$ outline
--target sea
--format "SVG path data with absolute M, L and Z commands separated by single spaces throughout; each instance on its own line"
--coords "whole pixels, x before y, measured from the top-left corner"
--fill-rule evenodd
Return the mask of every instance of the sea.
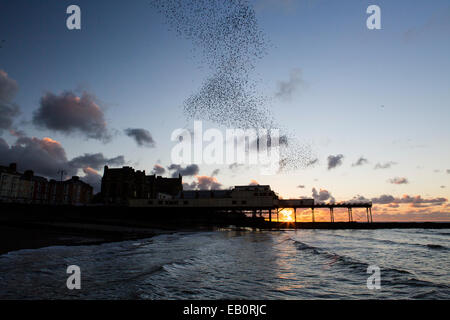
M 407 230 L 292 230 L 263 231 L 247 229 L 226 228 L 213 231 L 182 232 L 160 235 L 146 239 L 86 246 L 59 246 L 11 252 L 0 256 L 0 299 L 167 299 L 171 300 L 186 299 L 300 300 L 305 299 L 450 299 L 450 229 L 436 230 L 411 229 Z M 67 279 L 73 274 L 67 273 L 68 266 L 79 266 L 80 289 L 68 290 Z

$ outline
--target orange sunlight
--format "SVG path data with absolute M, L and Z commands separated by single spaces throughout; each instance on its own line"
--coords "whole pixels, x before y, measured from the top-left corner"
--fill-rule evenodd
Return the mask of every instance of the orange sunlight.
M 286 209 L 283 209 L 279 212 L 280 216 L 280 222 L 294 222 L 294 213 L 293 209 L 288 208 L 284 208 Z

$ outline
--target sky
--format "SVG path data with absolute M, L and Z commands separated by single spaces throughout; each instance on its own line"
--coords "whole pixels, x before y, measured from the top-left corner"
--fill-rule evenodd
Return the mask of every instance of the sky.
M 450 221 L 450 147 L 450 130 L 448 124 L 450 117 L 450 0 L 387 1 L 255 0 L 249 2 L 259 30 L 268 44 L 263 57 L 257 59 L 248 74 L 256 91 L 262 92 L 271 114 L 282 128 L 305 148 L 307 164 L 292 171 L 263 176 L 257 166 L 235 165 L 176 164 L 172 162 L 171 151 L 176 142 L 171 141 L 171 134 L 178 128 L 193 128 L 194 119 L 187 117 L 183 109 L 186 99 L 197 93 L 214 70 L 203 59 L 197 44 L 174 30 L 159 11 L 147 1 L 63 1 L 0 0 L 0 165 L 18 161 L 19 170 L 34 169 L 36 173 L 56 179 L 58 169 L 64 169 L 68 176 L 78 174 L 97 188 L 105 163 L 114 168 L 126 165 L 167 176 L 182 172 L 187 188 L 224 188 L 252 183 L 269 184 L 283 198 L 313 197 L 319 201 L 373 200 L 375 220 L 435 220 Z M 81 30 L 68 30 L 66 8 L 77 4 L 81 10 Z M 368 30 L 366 8 L 377 4 L 381 10 L 381 30 Z M 230 129 L 222 123 L 202 119 L 205 128 Z

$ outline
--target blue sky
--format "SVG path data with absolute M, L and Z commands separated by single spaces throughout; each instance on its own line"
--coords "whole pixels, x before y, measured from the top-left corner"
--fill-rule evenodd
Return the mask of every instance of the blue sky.
M 337 200 L 345 200 L 361 194 L 368 198 L 388 194 L 400 198 L 403 194 L 420 195 L 424 198 L 449 197 L 450 135 L 448 124 L 450 117 L 450 2 L 441 0 L 431 1 L 296 1 L 254 0 L 254 5 L 259 25 L 271 43 L 266 56 L 259 61 L 253 74 L 259 90 L 272 99 L 271 110 L 279 122 L 302 141 L 310 144 L 319 161 L 316 166 L 274 176 L 260 176 L 256 167 L 235 174 L 223 166 L 217 178 L 225 187 L 249 183 L 251 179 L 269 185 L 286 197 L 311 196 L 311 188 L 329 190 Z M 17 82 L 19 89 L 14 101 L 21 108 L 21 114 L 15 121 L 15 125 L 31 137 L 49 137 L 61 143 L 70 159 L 85 153 L 101 152 L 108 158 L 123 154 L 128 164 L 150 171 L 158 160 L 165 166 L 170 165 L 170 134 L 175 128 L 192 127 L 192 120 L 186 119 L 182 112 L 183 101 L 199 89 L 209 72 L 197 57 L 192 43 L 169 30 L 162 17 L 145 1 L 50 1 L 0 0 L 0 38 L 6 40 L 0 50 L 0 69 Z M 36 127 L 32 122 L 33 112 L 39 108 L 40 99 L 48 92 L 58 95 L 65 91 L 88 92 L 95 96 L 103 109 L 108 128 L 114 133 L 110 143 L 85 138 L 78 134 L 66 134 Z M 292 70 L 301 70 L 301 83 L 288 99 L 279 99 L 274 96 L 280 81 L 288 81 Z M 127 128 L 143 128 L 149 131 L 156 143 L 156 148 L 141 148 L 122 132 Z M 80 5 L 82 13 L 82 31 L 69 31 L 66 27 L 66 8 L 72 4 Z M 372 4 L 379 5 L 382 13 L 382 30 L 368 30 L 366 26 L 366 8 Z M 332 170 L 327 169 L 327 156 L 344 154 L 342 165 Z M 410 183 L 398 185 L 386 182 L 395 177 L 406 177 Z M 396 162 L 390 169 L 374 170 L 375 164 Z M 200 166 L 200 175 L 209 175 L 216 167 Z M 11 145 L 17 139 L 5 131 L 1 137 Z M 361 167 L 351 167 L 362 156 L 370 162 Z

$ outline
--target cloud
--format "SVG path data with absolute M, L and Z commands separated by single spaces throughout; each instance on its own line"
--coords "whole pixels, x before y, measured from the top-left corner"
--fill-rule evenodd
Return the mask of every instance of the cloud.
M 183 176 L 194 176 L 198 174 L 199 173 L 199 169 L 198 165 L 195 164 L 189 165 L 188 166 L 184 168 L 179 165 L 173 164 L 168 167 L 169 171 L 173 171 L 172 173 L 172 177 L 174 178 L 179 176 L 180 173 Z
M 137 128 L 129 128 L 125 130 L 124 130 L 127 136 L 128 136 L 134 139 L 138 145 L 139 146 L 143 146 L 151 148 L 155 148 L 155 142 L 152 136 L 148 130 Z
M 331 194 L 330 192 L 324 189 L 320 189 L 319 193 L 315 188 L 312 188 L 312 196 L 316 203 L 317 202 L 323 202 L 328 201 L 331 203 L 335 203 L 335 199 Z
M 368 160 L 366 158 L 362 157 L 360 157 L 356 162 L 352 164 L 352 167 L 361 166 L 368 163 Z
M 301 185 L 297 186 L 297 188 L 303 189 L 306 187 L 304 185 Z
M 183 183 L 183 189 L 186 190 L 217 190 L 221 189 L 222 185 L 217 179 L 217 178 L 210 176 L 196 176 L 195 178 L 196 180 L 189 184 L 190 183 Z
M 107 158 L 101 153 L 97 153 L 95 154 L 84 154 L 83 156 L 79 156 L 74 158 L 68 162 L 69 166 L 76 168 L 84 168 L 89 167 L 95 170 L 100 170 L 103 166 L 108 165 L 122 166 L 125 162 L 124 156 L 118 156 L 114 158 Z
M 34 137 L 32 138 L 24 136 L 19 136 L 13 145 L 9 146 L 6 141 L 0 138 L 0 163 L 4 165 L 11 163 L 17 163 L 19 172 L 27 170 L 33 170 L 36 175 L 41 175 L 50 178 L 58 177 L 58 171 L 63 169 L 66 173 L 66 177 L 77 175 L 79 170 L 87 170 L 92 177 L 92 172 L 88 168 L 92 170 L 99 169 L 105 164 L 115 164 L 119 165 L 124 163 L 124 158 L 121 156 L 109 159 L 104 157 L 102 153 L 94 154 L 87 154 L 68 160 L 65 150 L 61 143 L 50 138 L 45 138 L 41 139 Z
M 275 96 L 279 98 L 286 99 L 290 99 L 292 96 L 300 87 L 305 85 L 305 83 L 302 77 L 302 70 L 298 68 L 296 68 L 291 71 L 289 79 L 286 81 L 281 81 L 278 83 L 278 87 Z
M 6 103 L 0 101 L 0 134 L 5 129 L 7 130 L 11 128 L 13 124 L 15 118 L 20 114 L 20 110 L 18 106 L 14 104 L 10 104 Z
M 447 187 L 445 185 L 441 185 L 441 186 L 439 187 L 443 189 Z
M 450 169 L 448 169 L 446 170 L 447 174 L 450 174 Z
M 87 183 L 93 187 L 95 193 L 100 191 L 101 189 L 101 181 L 102 177 L 97 171 L 92 168 L 88 167 L 84 168 L 83 169 L 83 173 L 84 171 L 85 175 L 82 179 L 83 181 Z
M 400 185 L 403 184 L 408 184 L 409 182 L 407 178 L 404 178 L 396 177 L 392 179 L 389 179 L 388 181 L 389 183 L 394 184 Z
M 328 158 L 328 170 L 330 170 L 339 166 L 342 165 L 342 159 L 345 157 L 341 154 L 335 156 L 331 155 Z
M 212 172 L 211 176 L 213 177 L 216 176 L 220 173 L 220 169 L 216 169 Z
M 0 145 L 0 162 L 4 164 L 17 163 L 19 171 L 24 171 L 30 169 L 39 174 L 46 176 L 53 177 L 57 175 L 57 170 L 64 169 L 67 162 L 67 157 L 64 149 L 60 143 L 50 138 L 43 138 L 43 139 L 24 137 L 20 137 L 14 144 L 10 146 L 5 142 Z M 69 174 L 75 174 L 72 170 Z
M 166 170 L 165 169 L 164 167 L 159 164 L 155 164 L 153 170 L 152 169 L 153 174 L 160 175 L 164 174 Z
M 108 131 L 103 111 L 96 102 L 97 99 L 92 95 L 84 92 L 80 98 L 70 91 L 67 91 L 59 95 L 48 93 L 41 98 L 40 105 L 33 115 L 33 123 L 39 127 L 66 134 L 78 133 L 88 138 L 100 140 L 106 142 L 110 140 L 111 136 Z
M 202 176 L 197 176 L 198 186 L 199 189 L 202 190 L 211 190 L 220 189 L 222 185 L 223 184 L 219 183 L 216 177 Z
M 371 201 L 371 200 L 364 197 L 365 196 L 358 195 L 354 197 L 350 200 L 350 202 L 355 203 L 366 203 Z
M 374 168 L 375 169 L 387 169 L 392 167 L 392 166 L 397 164 L 396 162 L 390 161 L 391 162 L 381 163 L 377 163 Z
M 8 77 L 8 74 L 2 70 L 0 70 L 0 135 L 4 129 L 5 130 L 11 129 L 14 119 L 20 114 L 20 110 L 18 106 L 11 101 L 15 96 L 18 90 L 18 86 L 16 81 Z
M 436 198 L 423 199 L 420 195 L 414 196 L 404 195 L 400 198 L 397 198 L 391 195 L 382 195 L 376 198 L 372 198 L 372 202 L 375 204 L 435 204 L 440 205 L 448 201 L 448 199 L 440 197 Z
M 7 102 L 11 101 L 14 97 L 16 94 L 18 90 L 18 85 L 16 81 L 10 78 L 6 72 L 2 70 L 0 70 L 0 101 Z
M 394 203 L 395 199 L 396 200 L 393 196 L 389 195 L 382 195 L 376 198 L 372 198 L 372 202 L 375 204 L 387 204 Z

